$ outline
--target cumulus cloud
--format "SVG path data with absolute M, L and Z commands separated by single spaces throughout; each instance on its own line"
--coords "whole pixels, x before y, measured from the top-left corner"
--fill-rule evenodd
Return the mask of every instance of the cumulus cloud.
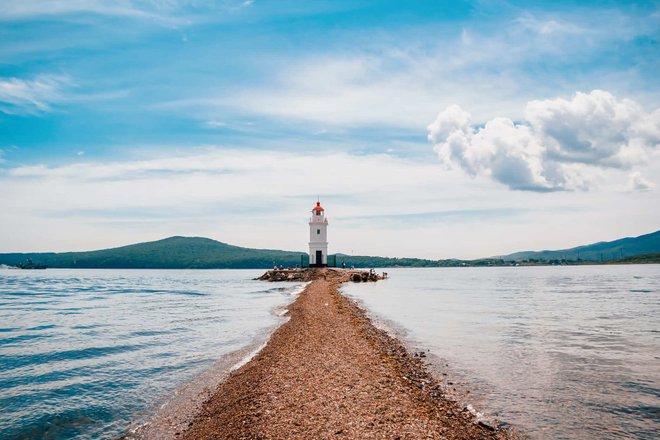
M 472 176 L 485 175 L 516 190 L 546 191 L 586 189 L 592 186 L 594 178 L 607 169 L 630 169 L 649 160 L 651 151 L 660 145 L 660 109 L 648 113 L 636 102 L 626 99 L 619 100 L 607 91 L 595 90 L 590 93 L 578 93 L 570 100 L 560 99 L 531 101 L 527 104 L 523 121 L 515 122 L 505 117 L 494 118 L 481 127 L 474 127 L 470 114 L 455 104 L 442 111 L 428 127 L 428 137 L 442 162 L 449 166 L 459 167 Z M 641 174 L 636 181 L 642 183 Z
M 63 99 L 62 89 L 70 83 L 66 77 L 54 75 L 41 75 L 32 79 L 6 78 L 0 78 L 0 112 L 8 114 L 37 114 L 52 111 L 52 105 L 57 102 Z

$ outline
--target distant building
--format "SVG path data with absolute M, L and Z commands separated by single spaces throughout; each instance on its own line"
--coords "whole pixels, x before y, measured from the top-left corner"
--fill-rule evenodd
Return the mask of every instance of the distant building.
M 328 251 L 327 230 L 328 222 L 324 214 L 324 208 L 320 205 L 320 201 L 317 201 L 316 205 L 312 210 L 312 216 L 309 222 L 310 230 L 309 253 L 309 263 L 310 267 L 326 267 L 328 263 Z

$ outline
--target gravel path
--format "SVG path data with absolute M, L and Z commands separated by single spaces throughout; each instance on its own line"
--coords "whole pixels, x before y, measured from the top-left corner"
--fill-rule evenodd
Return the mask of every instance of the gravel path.
M 400 342 L 374 327 L 364 313 L 354 302 L 339 294 L 337 288 L 343 280 L 340 272 L 328 271 L 312 282 L 289 308 L 290 320 L 275 332 L 267 345 L 253 360 L 234 372 L 223 382 L 180 438 L 191 439 L 347 439 L 508 438 L 508 433 L 475 424 L 471 414 L 443 398 L 441 388 L 428 373 L 419 359 L 408 355 Z

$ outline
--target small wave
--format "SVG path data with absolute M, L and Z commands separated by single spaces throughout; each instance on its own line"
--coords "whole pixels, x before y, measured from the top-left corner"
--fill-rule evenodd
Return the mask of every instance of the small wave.
M 21 330 L 20 328 L 10 327 L 6 328 L 0 328 L 0 333 L 11 332 L 19 330 Z
M 87 325 L 75 325 L 70 327 L 73 329 L 78 329 L 82 330 L 91 329 L 95 329 L 109 326 L 106 324 L 91 324 Z
M 660 389 L 656 388 L 656 387 L 637 382 L 631 381 L 627 381 L 622 384 L 626 388 L 634 390 L 641 393 L 646 394 L 660 398 Z
M 101 406 L 90 406 L 80 405 L 82 406 L 58 411 L 54 411 L 50 414 L 39 417 L 33 417 L 29 422 L 17 429 L 3 432 L 3 437 L 9 439 L 17 439 L 44 438 L 44 426 L 48 426 L 47 434 L 49 438 L 69 438 L 74 434 L 79 432 L 81 426 L 106 423 L 112 420 L 114 415 L 107 407 Z
M 135 331 L 130 333 L 130 336 L 144 337 L 145 336 L 155 336 L 172 333 L 171 331 L 167 330 L 147 330 L 143 331 Z
M 652 419 L 656 419 L 660 414 L 660 407 L 656 406 L 644 405 L 638 405 L 634 406 L 623 406 L 612 408 L 612 412 L 619 413 L 630 416 L 631 415 L 635 415 L 639 417 L 647 418 Z
M 0 346 L 8 346 L 16 344 L 20 344 L 26 342 L 31 342 L 38 339 L 42 339 L 48 336 L 47 335 L 39 334 L 25 334 L 21 335 L 15 336 L 0 339 Z
M 203 292 L 192 290 L 174 290 L 152 289 L 139 289 L 123 288 L 121 289 L 106 290 L 106 294 L 153 294 L 158 295 L 169 294 L 176 295 L 199 296 L 206 296 L 209 294 Z
M 26 330 L 31 331 L 35 331 L 46 330 L 51 329 L 59 327 L 58 326 L 54 324 L 50 324 L 48 325 L 44 325 L 27 328 Z
M 295 286 L 289 289 L 289 295 L 293 296 L 298 295 L 301 293 L 302 293 L 309 283 L 305 283 L 305 284 L 297 286 Z
M 270 288 L 259 291 L 260 292 L 283 292 L 289 289 L 289 287 L 285 286 L 277 286 L 275 287 L 270 287 Z
M 290 284 L 282 286 L 272 287 L 262 290 L 253 293 L 280 293 L 287 294 L 292 296 L 301 293 L 309 283 L 302 284 Z
M 119 345 L 117 346 L 93 347 L 70 350 L 54 351 L 42 353 L 18 355 L 8 355 L 0 354 L 0 371 L 9 371 L 14 369 L 32 365 L 41 365 L 54 362 L 96 358 L 137 350 L 142 346 L 134 345 Z

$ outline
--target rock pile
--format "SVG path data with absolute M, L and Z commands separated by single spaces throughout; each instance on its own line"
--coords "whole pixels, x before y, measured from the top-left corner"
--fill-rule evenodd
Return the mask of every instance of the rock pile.
M 270 270 L 265 273 L 261 276 L 255 279 L 260 280 L 269 281 L 273 282 L 278 281 L 310 281 L 309 277 L 310 275 L 307 270 Z
M 277 269 L 269 270 L 261 276 L 255 279 L 260 280 L 273 282 L 292 281 L 312 281 L 318 279 L 334 279 L 340 282 L 350 281 L 357 282 L 364 282 L 377 281 L 383 279 L 383 275 L 377 275 L 374 271 L 354 270 L 335 268 L 307 268 L 303 269 Z
M 364 271 L 359 271 L 357 272 L 351 272 L 350 276 L 350 280 L 354 282 L 362 282 L 377 281 L 383 278 L 374 272 Z

